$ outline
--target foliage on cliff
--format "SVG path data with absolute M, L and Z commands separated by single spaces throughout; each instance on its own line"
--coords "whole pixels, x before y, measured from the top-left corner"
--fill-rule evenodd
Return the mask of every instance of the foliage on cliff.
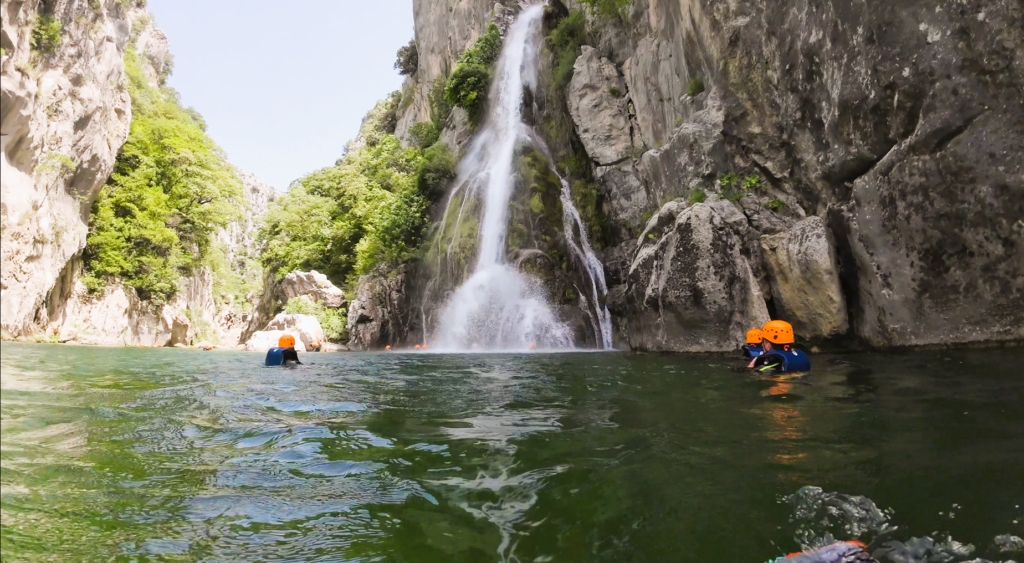
M 448 78 L 444 93 L 445 99 L 449 105 L 464 108 L 474 124 L 478 121 L 484 107 L 494 68 L 500 54 L 502 42 L 498 27 L 494 23 L 490 23 L 486 32 L 471 46 L 464 51 L 456 67 Z
M 128 48 L 124 60 L 133 115 L 129 136 L 116 161 L 114 172 L 93 205 L 88 238 L 84 254 L 86 273 L 83 279 L 92 290 L 99 290 L 110 278 L 118 278 L 136 290 L 141 298 L 162 302 L 172 298 L 177 291 L 180 277 L 207 262 L 213 234 L 234 217 L 241 195 L 241 185 L 220 149 L 203 131 L 204 125 L 193 109 L 181 107 L 174 90 L 157 88 L 149 83 L 138 54 Z
M 427 209 L 443 192 L 443 186 L 453 175 L 454 162 L 446 151 L 435 149 L 402 148 L 394 134 L 394 125 L 388 117 L 400 98 L 393 95 L 369 112 L 356 143 L 350 143 L 348 152 L 336 165 L 319 170 L 296 181 L 288 193 L 275 201 L 270 207 L 260 237 L 264 245 L 262 260 L 268 270 L 282 274 L 295 270 L 316 270 L 324 273 L 336 284 L 355 281 L 353 277 L 370 272 L 378 264 L 397 265 L 415 255 L 421 242 L 422 232 L 428 223 Z

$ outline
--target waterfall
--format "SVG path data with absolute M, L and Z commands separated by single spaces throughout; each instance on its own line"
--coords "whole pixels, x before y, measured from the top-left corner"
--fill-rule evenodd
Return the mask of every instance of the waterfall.
M 513 164 L 516 148 L 527 143 L 536 146 L 552 162 L 547 149 L 533 130 L 522 121 L 523 87 L 536 88 L 538 51 L 543 3 L 525 7 L 507 32 L 490 93 L 490 104 L 486 121 L 469 146 L 459 168 L 459 176 L 447 206 L 460 190 L 465 190 L 462 208 L 472 193 L 482 192 L 484 206 L 479 235 L 479 251 L 473 273 L 467 281 L 453 293 L 440 316 L 438 327 L 430 342 L 432 349 L 454 351 L 483 350 L 571 349 L 574 345 L 570 330 L 561 322 L 544 297 L 544 289 L 539 281 L 505 263 L 505 252 L 509 205 L 514 185 Z M 591 249 L 582 220 L 571 200 L 568 183 L 559 177 L 562 183 L 563 222 L 570 255 L 588 273 L 593 310 L 581 291 L 580 296 L 593 325 L 599 347 L 611 348 L 611 322 L 603 297 L 607 291 L 602 266 Z

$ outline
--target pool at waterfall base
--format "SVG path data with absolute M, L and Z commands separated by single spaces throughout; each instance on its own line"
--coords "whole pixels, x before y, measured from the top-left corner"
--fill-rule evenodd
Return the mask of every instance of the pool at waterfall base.
M 304 353 L 302 367 L 263 367 L 261 354 L 170 349 L 100 348 L 3 342 L 2 347 L 2 473 L 2 556 L 4 561 L 623 561 L 764 562 L 808 546 L 854 538 L 870 543 L 880 561 L 1022 561 L 1024 528 L 1024 348 L 815 355 L 812 375 L 790 379 L 761 377 L 739 369 L 738 357 L 607 353 L 509 354 Z

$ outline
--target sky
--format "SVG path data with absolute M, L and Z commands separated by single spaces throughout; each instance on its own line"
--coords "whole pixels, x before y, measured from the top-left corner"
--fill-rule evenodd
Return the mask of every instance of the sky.
M 363 116 L 382 98 L 401 87 L 402 78 L 393 67 L 397 50 L 413 37 L 412 0 L 188 0 L 149 0 L 147 6 L 157 25 L 167 34 L 175 68 L 168 84 L 180 92 L 183 105 L 195 107 L 205 118 L 210 136 L 226 153 L 231 163 L 283 192 L 294 179 L 333 163 L 342 153 L 345 143 L 356 135 Z

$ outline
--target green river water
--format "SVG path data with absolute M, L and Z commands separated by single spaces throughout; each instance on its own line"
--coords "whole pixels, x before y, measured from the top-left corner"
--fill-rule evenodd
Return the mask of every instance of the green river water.
M 306 365 L 293 369 L 263 367 L 261 354 L 167 349 L 121 349 L 2 343 L 2 560 L 8 561 L 594 561 L 763 562 L 830 537 L 938 542 L 911 561 L 1024 560 L 1021 553 L 1000 553 L 994 537 L 1024 534 L 1024 349 L 813 356 L 814 373 L 796 380 L 769 379 L 734 370 L 738 363 L 721 357 L 596 353 L 506 355 L 364 354 L 303 354 Z M 976 546 L 970 557 L 937 552 L 957 547 L 956 541 Z

